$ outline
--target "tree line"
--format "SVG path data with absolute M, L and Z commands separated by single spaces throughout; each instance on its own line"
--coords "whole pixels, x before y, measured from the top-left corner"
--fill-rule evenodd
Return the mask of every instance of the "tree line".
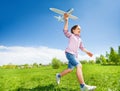
M 110 52 L 106 52 L 106 55 L 102 55 L 102 53 L 98 58 L 97 56 L 95 60 L 81 60 L 79 61 L 83 64 L 95 64 L 110 65 L 120 65 L 120 46 L 118 46 L 118 50 L 116 52 L 115 50 L 112 46 L 110 49 Z M 30 64 L 32 65 L 28 64 L 20 65 L 15 65 L 11 63 L 9 63 L 9 64 L 1 66 L 0 68 L 12 69 L 10 68 L 14 69 L 18 68 L 16 69 L 29 68 L 38 68 L 42 66 L 44 66 L 46 65 L 42 65 L 40 62 L 40 64 L 36 63 Z M 66 63 L 68 62 L 64 63 L 60 60 L 56 58 L 54 58 L 50 61 L 52 62 L 48 65 L 51 65 L 54 69 L 58 69 L 61 65 L 68 64 Z
M 112 46 L 110 49 L 110 50 L 109 54 L 107 51 L 105 57 L 104 55 L 100 55 L 100 57 L 96 57 L 96 63 L 100 64 L 98 63 L 102 64 L 107 65 L 120 65 L 120 46 L 118 46 L 118 50 L 116 52 L 115 50 Z

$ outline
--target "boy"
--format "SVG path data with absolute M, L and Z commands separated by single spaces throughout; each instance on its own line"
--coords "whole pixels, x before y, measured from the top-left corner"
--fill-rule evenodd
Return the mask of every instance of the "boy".
M 60 78 L 69 73 L 73 70 L 74 67 L 76 67 L 77 71 L 76 69 L 76 73 L 78 80 L 79 84 L 80 82 L 80 87 L 81 91 L 88 91 L 93 90 L 97 87 L 95 86 L 89 86 L 85 84 L 82 72 L 82 67 L 81 63 L 77 60 L 76 59 L 78 55 L 78 50 L 79 48 L 89 56 L 91 57 L 94 55 L 86 49 L 84 47 L 82 43 L 82 41 L 80 37 L 80 35 L 81 29 L 79 25 L 76 25 L 71 28 L 71 34 L 68 30 L 68 16 L 69 16 L 66 12 L 64 15 L 64 22 L 65 20 L 64 29 L 64 33 L 67 38 L 69 38 L 69 42 L 68 46 L 65 51 L 66 57 L 68 60 L 68 68 L 62 72 L 57 74 L 56 73 L 56 78 L 58 85 L 60 82 Z

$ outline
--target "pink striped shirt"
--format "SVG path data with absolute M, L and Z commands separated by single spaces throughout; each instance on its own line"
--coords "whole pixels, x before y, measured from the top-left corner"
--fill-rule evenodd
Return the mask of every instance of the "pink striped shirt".
M 64 29 L 64 33 L 67 38 L 69 38 L 69 42 L 67 47 L 65 51 L 66 52 L 70 53 L 76 56 L 77 58 L 78 56 L 78 49 L 80 48 L 82 51 L 84 48 L 84 47 L 81 39 L 79 35 L 76 35 L 69 32 L 68 33 L 68 29 L 67 31 L 65 30 Z

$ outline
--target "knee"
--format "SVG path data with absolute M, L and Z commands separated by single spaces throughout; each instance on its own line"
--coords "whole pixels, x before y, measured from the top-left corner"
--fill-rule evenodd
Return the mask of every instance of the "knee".
M 68 72 L 72 72 L 72 69 L 68 69 Z
M 82 69 L 82 65 L 80 64 L 76 67 Z
M 82 70 L 82 65 L 80 63 L 80 67 Z

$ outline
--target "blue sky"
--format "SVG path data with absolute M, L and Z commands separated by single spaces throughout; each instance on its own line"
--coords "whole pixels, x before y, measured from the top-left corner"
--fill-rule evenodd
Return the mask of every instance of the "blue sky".
M 66 48 L 68 41 L 63 34 L 63 27 L 64 23 L 59 22 L 52 16 L 59 15 L 49 10 L 49 8 L 53 7 L 56 8 L 66 11 L 71 8 L 75 8 L 74 9 L 73 15 L 75 15 L 80 18 L 78 19 L 80 20 L 69 20 L 69 30 L 73 25 L 78 24 L 80 25 L 82 29 L 81 36 L 84 44 L 86 48 L 95 54 L 102 54 L 109 50 L 110 47 L 114 47 L 117 51 L 117 48 L 120 44 L 120 37 L 119 39 L 120 31 L 120 4 L 120 0 L 51 0 L 1 0 L 0 3 L 0 46 L 10 47 L 14 46 L 31 47 L 35 47 L 44 46 L 49 48 L 58 49 L 64 50 Z

